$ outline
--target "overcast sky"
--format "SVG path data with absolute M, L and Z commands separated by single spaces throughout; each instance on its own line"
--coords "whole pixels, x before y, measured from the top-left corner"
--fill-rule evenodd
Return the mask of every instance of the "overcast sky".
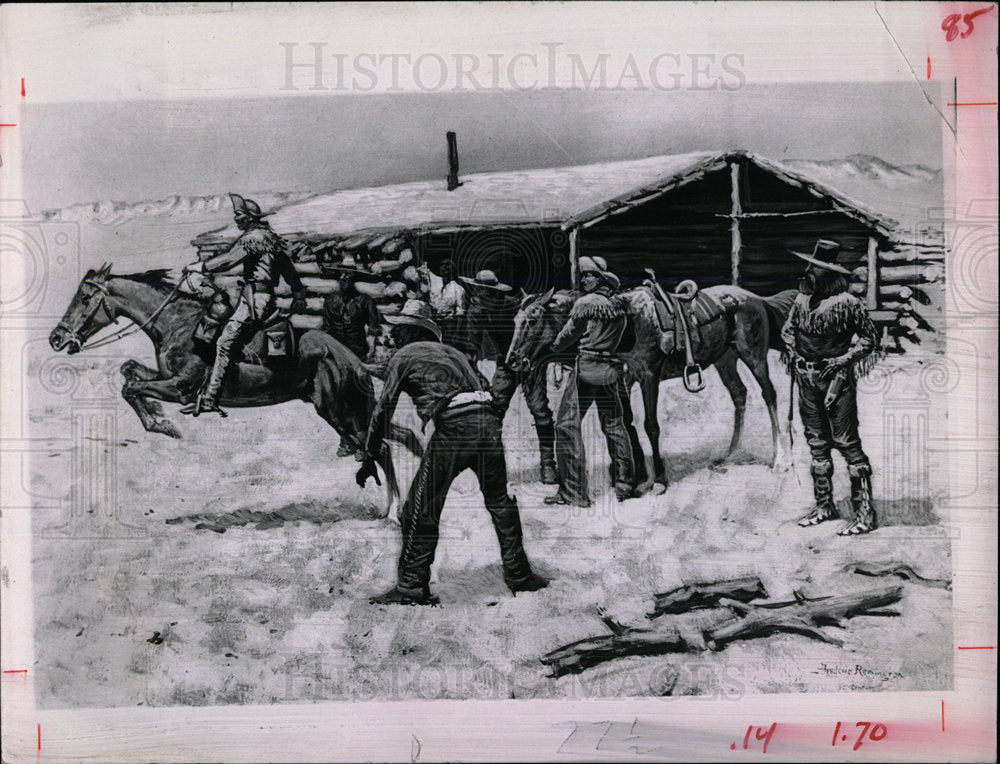
M 4 133 L 2 179 L 35 209 L 106 199 L 136 201 L 176 194 L 211 194 L 234 190 L 322 190 L 444 176 L 446 129 L 458 132 L 462 172 L 561 165 L 704 149 L 742 147 L 775 158 L 839 158 L 856 153 L 872 154 L 897 164 L 918 163 L 940 168 L 945 94 L 936 80 L 926 80 L 924 56 L 944 44 L 933 4 L 809 3 L 471 4 L 248 6 L 226 4 L 56 7 L 3 6 L 5 27 L 19 32 L 5 41 L 1 109 L 18 128 Z M 10 99 L 19 88 L 24 76 L 27 97 Z M 962 46 L 944 49 L 953 59 Z

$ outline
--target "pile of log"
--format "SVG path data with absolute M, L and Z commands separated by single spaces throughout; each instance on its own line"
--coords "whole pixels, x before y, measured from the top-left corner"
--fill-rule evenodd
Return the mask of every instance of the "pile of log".
M 902 347 L 899 340 L 905 339 L 914 343 L 920 343 L 920 331 L 935 331 L 922 313 L 922 306 L 931 306 L 931 285 L 943 283 L 945 276 L 945 249 L 943 240 L 929 234 L 918 243 L 894 243 L 888 248 L 879 248 L 877 255 L 877 305 L 874 310 L 877 320 L 885 327 L 888 337 L 895 342 L 886 349 L 899 351 Z M 866 264 L 853 270 L 851 291 L 862 299 L 866 298 L 868 291 L 869 268 Z
M 396 231 L 375 231 L 343 237 L 318 239 L 307 236 L 286 236 L 295 268 L 302 280 L 306 291 L 306 309 L 291 316 L 293 327 L 304 329 L 321 327 L 324 298 L 339 289 L 339 266 L 348 267 L 360 272 L 356 282 L 358 290 L 371 296 L 384 314 L 398 312 L 407 298 L 425 296 L 427 276 L 419 268 L 408 233 Z M 230 272 L 217 275 L 215 281 L 221 288 L 236 289 L 242 274 L 238 268 Z M 276 290 L 278 308 L 288 311 L 292 301 L 290 288 L 283 281 Z M 198 258 L 204 260 L 231 246 L 226 243 L 199 247 Z
M 732 641 L 758 638 L 777 633 L 795 633 L 840 646 L 842 641 L 820 628 L 829 625 L 846 628 L 848 619 L 858 616 L 896 616 L 899 612 L 882 609 L 902 599 L 903 586 L 893 586 L 834 596 L 809 598 L 796 591 L 794 600 L 779 602 L 753 602 L 768 596 L 759 578 L 742 578 L 730 580 L 689 585 L 655 596 L 656 605 L 647 617 L 651 619 L 667 614 L 676 615 L 698 609 L 725 607 L 733 613 L 733 617 L 718 622 L 703 631 L 700 640 L 685 638 L 675 627 L 656 629 L 623 625 L 615 621 L 599 610 L 602 621 L 611 633 L 590 637 L 561 646 L 541 657 L 541 662 L 549 668 L 552 677 L 579 672 L 606 661 L 629 656 L 645 656 L 722 650 Z

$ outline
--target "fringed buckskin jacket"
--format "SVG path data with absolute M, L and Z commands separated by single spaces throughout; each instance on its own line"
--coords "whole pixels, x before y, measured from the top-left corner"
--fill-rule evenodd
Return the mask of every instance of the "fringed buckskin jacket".
M 283 277 L 295 294 L 303 291 L 302 283 L 287 253 L 286 242 L 264 222 L 258 222 L 243 233 L 229 249 L 205 261 L 203 268 L 205 273 L 216 273 L 226 271 L 240 264 L 243 264 L 243 280 L 250 284 L 254 292 L 265 292 L 272 293 L 279 283 L 279 279 Z
M 852 366 L 855 378 L 865 376 L 878 362 L 879 334 L 863 303 L 847 291 L 843 290 L 822 298 L 813 308 L 810 294 L 800 293 L 796 298 L 781 333 L 787 350 L 785 362 L 792 363 L 795 355 L 810 362 L 842 357 Z
M 612 354 L 617 350 L 627 326 L 627 312 L 623 298 L 595 292 L 582 296 L 574 303 L 567 321 L 553 342 L 553 350 L 560 353 L 578 340 L 580 351 Z

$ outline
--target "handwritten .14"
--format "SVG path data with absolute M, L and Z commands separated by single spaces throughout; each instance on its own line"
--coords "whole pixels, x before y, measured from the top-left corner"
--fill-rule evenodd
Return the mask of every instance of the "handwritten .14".
M 754 725 L 749 725 L 745 734 L 742 747 L 748 750 L 752 732 L 756 740 L 763 741 L 762 753 L 767 753 L 767 747 L 773 736 L 778 723 L 773 723 L 769 728 L 758 727 L 754 733 Z M 730 747 L 731 751 L 736 749 L 736 744 L 734 741 Z
M 959 36 L 964 39 L 971 35 L 974 30 L 973 19 L 992 10 L 994 6 L 991 6 L 965 15 L 957 14 L 950 14 L 943 20 L 941 26 L 942 30 L 946 32 L 946 40 L 950 42 L 954 40 Z M 967 28 L 965 31 L 960 31 L 958 27 L 958 23 L 961 19 Z
M 853 746 L 852 750 L 857 750 L 862 744 L 866 735 L 870 741 L 876 742 L 882 740 L 887 736 L 888 732 L 886 724 L 863 721 L 856 723 L 856 727 L 861 728 Z M 842 742 L 847 741 L 848 735 L 840 733 L 841 724 L 838 720 L 833 735 L 832 746 L 836 746 L 838 742 Z

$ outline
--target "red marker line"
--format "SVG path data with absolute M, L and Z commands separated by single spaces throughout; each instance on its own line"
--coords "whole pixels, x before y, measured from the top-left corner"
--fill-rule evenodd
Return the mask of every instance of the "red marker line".
M 0 127 L 13 127 L 17 126 L 16 123 L 2 123 L 4 124 L 0 124 Z
M 21 78 L 21 96 L 24 97 L 26 96 L 25 82 L 25 78 Z
M 41 729 L 40 722 L 37 726 L 37 747 L 40 752 L 41 749 Z
M 943 733 L 945 730 L 945 702 L 942 698 L 941 705 L 941 729 Z
M 995 649 L 995 646 L 958 646 L 958 650 L 991 650 Z
M 948 103 L 947 106 L 996 106 L 998 102 L 961 102 L 959 103 Z
M 930 56 L 927 56 L 927 79 L 930 80 L 931 78 L 931 73 L 932 69 L 931 64 L 931 60 Z M 23 78 L 22 81 L 22 96 L 24 95 L 23 90 Z
M 3 674 L 27 674 L 28 670 L 24 669 L 22 670 L 5 670 L 4 669 Z

